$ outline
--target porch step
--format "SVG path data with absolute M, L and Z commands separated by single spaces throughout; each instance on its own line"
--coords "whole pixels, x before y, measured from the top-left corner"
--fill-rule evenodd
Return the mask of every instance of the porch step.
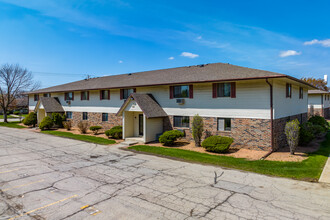
M 121 142 L 121 144 L 130 146 L 135 144 L 140 143 L 138 141 L 128 140 L 123 141 L 125 142 Z

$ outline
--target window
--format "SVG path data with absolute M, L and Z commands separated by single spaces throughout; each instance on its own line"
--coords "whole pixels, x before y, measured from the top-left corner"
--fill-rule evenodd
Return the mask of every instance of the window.
M 39 96 L 40 95 L 36 94 L 34 96 L 34 101 L 39 101 Z
M 217 85 L 217 97 L 231 97 L 231 83 L 220 83 L 218 84 Z
M 74 100 L 74 96 L 73 92 L 67 92 L 69 93 L 65 93 L 65 101 L 67 101 Z
M 286 86 L 286 96 L 287 98 L 291 98 L 292 96 L 292 84 L 287 83 Z
M 72 119 L 72 112 L 68 112 L 70 111 L 66 112 L 66 118 L 68 119 Z
M 231 131 L 231 119 L 229 118 L 218 118 L 217 121 L 217 130 L 220 131 Z
M 299 99 L 303 99 L 303 88 L 301 86 L 299 89 Z
M 88 120 L 88 112 L 83 112 L 83 117 L 82 115 L 83 119 L 82 117 L 83 120 Z
M 49 93 L 45 93 L 44 92 L 43 97 L 51 97 L 51 94 Z
M 102 113 L 102 121 L 108 121 L 108 113 Z
M 234 82 L 230 82 L 232 83 L 215 83 L 211 86 L 213 86 L 213 95 L 212 93 L 213 98 L 222 97 L 227 97 L 236 98 L 236 83 Z
M 107 100 L 105 99 L 109 100 L 110 98 L 110 91 L 108 90 L 101 90 L 100 93 L 100 100 Z
M 173 86 L 173 97 L 176 98 L 188 98 L 189 96 L 189 86 L 187 85 L 183 85 L 179 86 Z
M 189 117 L 187 116 L 174 116 L 174 127 L 185 127 L 189 128 Z
M 121 99 L 127 99 L 130 95 L 130 94 L 134 92 L 134 89 L 122 89 L 121 92 L 121 97 L 122 95 Z
M 82 91 L 81 94 L 81 100 L 89 100 L 89 91 Z

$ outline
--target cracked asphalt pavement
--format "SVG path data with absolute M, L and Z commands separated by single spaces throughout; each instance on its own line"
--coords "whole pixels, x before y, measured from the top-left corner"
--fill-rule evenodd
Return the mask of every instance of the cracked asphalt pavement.
M 272 177 L 246 172 L 205 165 L 187 163 L 143 154 L 137 154 L 119 149 L 120 145 L 110 146 L 98 145 L 22 130 L 0 127 L 0 219 L 195 219 L 199 218 L 204 219 L 330 219 L 330 185 L 298 181 L 289 179 Z

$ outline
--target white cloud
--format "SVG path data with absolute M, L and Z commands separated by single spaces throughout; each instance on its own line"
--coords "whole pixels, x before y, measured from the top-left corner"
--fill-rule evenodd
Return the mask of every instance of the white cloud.
M 172 55 L 172 57 L 167 58 L 170 60 L 174 60 L 175 59 Z
M 281 51 L 279 56 L 281 57 L 285 57 L 299 55 L 303 54 L 300 52 L 298 52 L 294 50 L 288 50 L 286 51 Z
M 124 62 L 121 60 L 119 60 L 118 63 L 120 63 L 120 64 Z
M 320 44 L 324 47 L 330 47 L 330 39 L 320 40 L 315 39 L 313 40 L 304 42 L 304 45 L 309 45 Z
M 195 39 L 200 40 L 202 39 L 202 36 L 199 36 Z
M 198 54 L 194 54 L 189 52 L 182 52 L 180 56 L 191 58 L 196 58 L 200 56 Z

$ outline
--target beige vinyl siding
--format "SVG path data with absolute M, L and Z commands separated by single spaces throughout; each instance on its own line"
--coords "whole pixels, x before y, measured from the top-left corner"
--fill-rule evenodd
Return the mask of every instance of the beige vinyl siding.
M 305 113 L 308 111 L 308 99 L 307 90 L 305 87 L 303 90 L 303 99 L 299 99 L 299 90 L 300 86 L 295 84 L 292 84 L 292 97 L 287 99 L 286 94 L 286 82 L 277 80 L 278 81 L 274 81 L 273 85 L 274 101 L 273 99 L 274 109 L 274 119 L 281 118 L 289 116 L 294 115 Z

